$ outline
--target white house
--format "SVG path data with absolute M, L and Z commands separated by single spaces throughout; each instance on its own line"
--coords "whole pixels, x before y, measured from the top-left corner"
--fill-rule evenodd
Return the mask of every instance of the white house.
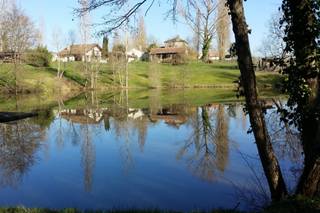
M 208 60 L 210 61 L 214 61 L 219 60 L 219 53 L 217 51 L 211 50 L 208 52 Z M 200 60 L 202 57 L 202 53 L 200 53 L 199 58 Z
M 128 58 L 128 62 L 131 62 L 135 60 L 141 60 L 143 57 L 145 53 L 144 52 L 134 48 L 132 49 L 126 53 Z
M 100 63 L 102 56 L 102 48 L 97 44 L 80 44 L 78 45 L 72 45 L 65 48 L 57 54 L 58 56 L 57 60 L 60 60 L 64 62 L 75 61 L 85 61 L 89 62 L 94 61 L 99 61 Z

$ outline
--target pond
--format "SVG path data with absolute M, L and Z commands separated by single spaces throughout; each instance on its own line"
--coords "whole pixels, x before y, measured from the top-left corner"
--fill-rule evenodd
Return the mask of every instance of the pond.
M 27 110 L 41 105 L 42 110 L 39 117 L 4 124 L 0 124 L 0 205 L 51 208 L 106 209 L 156 209 L 190 211 L 195 210 L 209 210 L 215 208 L 247 210 L 267 202 L 270 196 L 253 136 L 250 132 L 250 124 L 247 116 L 244 112 L 242 101 L 234 98 L 234 93 L 227 94 L 217 90 L 175 91 L 153 91 L 94 93 L 83 94 L 76 98 L 67 101 L 57 100 L 56 104 L 50 103 L 47 108 L 37 102 Z M 269 131 L 287 183 L 293 189 L 300 174 L 303 160 L 297 132 L 280 124 L 278 115 L 271 99 L 266 98 L 267 105 L 266 118 Z M 277 98 L 278 102 L 283 102 L 282 98 Z M 22 107 L 23 101 L 18 103 Z

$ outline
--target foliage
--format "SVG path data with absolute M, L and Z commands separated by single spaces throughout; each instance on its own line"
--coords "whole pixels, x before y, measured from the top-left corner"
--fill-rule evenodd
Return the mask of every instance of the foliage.
M 172 61 L 171 60 L 172 65 L 177 65 L 186 64 L 187 62 L 187 55 L 185 54 L 176 54 L 175 56 L 174 54 Z
M 150 54 L 151 49 L 156 48 L 158 48 L 158 45 L 155 43 L 153 43 L 149 45 L 147 49 L 147 53 L 148 51 Z
M 34 49 L 31 49 L 26 52 L 25 61 L 28 64 L 37 67 L 49 67 L 52 57 L 51 53 L 50 53 L 46 47 L 40 47 L 40 46 Z
M 103 38 L 102 54 L 102 56 L 107 57 L 108 57 L 109 51 L 109 40 L 106 34 Z
M 320 212 L 320 202 L 319 198 L 317 199 L 313 199 L 307 198 L 300 196 L 295 196 L 297 197 L 292 197 L 287 199 L 280 202 L 274 203 L 272 204 L 263 211 L 265 213 L 303 213 L 316 212 Z
M 117 44 L 113 46 L 112 51 L 114 53 L 125 53 L 126 51 L 126 47 L 122 44 Z
M 320 117 L 318 110 L 311 107 L 314 103 L 319 101 L 319 93 L 317 86 L 319 83 L 320 61 L 320 24 L 319 13 L 320 1 L 318 0 L 302 0 L 298 2 L 291 0 L 283 0 L 282 8 L 284 16 L 280 23 L 285 27 L 285 36 L 284 40 L 286 43 L 285 52 L 291 55 L 289 64 L 284 62 L 282 63 L 288 67 L 285 68 L 283 73 L 286 77 L 285 87 L 290 96 L 288 102 L 291 112 L 283 111 L 284 115 L 284 120 L 297 125 L 305 118 L 309 116 L 313 116 Z
M 231 58 L 232 56 L 232 58 L 237 56 L 236 45 L 235 43 L 232 43 L 229 49 L 229 54 Z

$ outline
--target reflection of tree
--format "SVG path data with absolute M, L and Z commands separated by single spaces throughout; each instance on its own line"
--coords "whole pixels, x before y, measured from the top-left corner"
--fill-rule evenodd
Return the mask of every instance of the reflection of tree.
M 84 123 L 80 126 L 82 138 L 81 151 L 81 159 L 84 172 L 84 182 L 85 190 L 87 191 L 91 191 L 93 182 L 93 172 L 95 164 L 96 157 L 95 154 L 95 148 L 92 140 L 92 136 L 94 133 L 92 132 L 94 127 L 93 124 L 97 124 L 101 122 L 102 118 L 101 111 L 100 113 L 99 106 L 99 102 L 97 98 L 97 95 L 95 91 L 91 91 L 86 97 L 90 101 L 90 106 L 92 106 L 92 108 L 87 108 L 84 112 L 85 116 Z
M 8 124 L 0 124 L 0 184 L 5 186 L 8 185 L 14 185 L 18 184 L 21 180 L 23 176 L 28 170 L 35 162 L 35 152 L 39 149 L 40 145 L 40 140 L 43 139 L 45 132 L 37 125 L 31 124 L 28 120 L 24 120 L 16 123 Z
M 84 178 L 85 190 L 87 191 L 91 191 L 93 179 L 93 170 L 95 163 L 95 150 L 94 146 L 92 142 L 91 134 L 89 126 L 89 124 L 85 124 L 81 126 L 81 130 L 83 141 L 82 140 L 81 151 L 81 158 L 82 164 L 84 171 Z
M 266 116 L 266 120 L 268 127 L 269 132 L 274 149 L 278 157 L 283 158 L 287 157 L 293 162 L 298 162 L 300 161 L 302 157 L 301 153 L 303 152 L 300 138 L 300 134 L 297 129 L 292 128 L 288 124 L 284 123 L 281 122 L 278 113 L 275 111 L 271 112 L 269 112 L 267 118 Z
M 187 159 L 187 163 L 190 168 L 194 174 L 202 178 L 202 179 L 210 181 L 214 179 L 214 174 L 217 169 L 222 172 L 224 171 L 228 161 L 229 148 L 228 145 L 228 123 L 225 117 L 224 107 L 222 105 L 218 107 L 217 113 L 215 117 L 216 121 L 216 125 L 215 128 L 212 124 L 212 121 L 209 114 L 209 107 L 200 107 L 200 113 L 198 109 L 192 121 L 192 126 L 193 130 L 190 138 L 182 148 L 178 154 L 178 159 L 180 159 L 184 156 L 189 152 L 189 156 Z
M 148 120 L 147 116 L 144 116 L 137 119 L 133 120 L 133 124 L 136 129 L 137 129 L 138 137 L 138 141 L 140 148 L 141 152 L 142 150 L 143 152 L 146 141 L 147 132 L 148 128 L 148 124 L 149 120 Z
M 216 155 L 218 169 L 223 172 L 226 166 L 227 166 L 229 153 L 228 134 L 229 127 L 228 125 L 228 121 L 225 117 L 225 113 L 224 106 L 220 104 L 218 107 L 218 110 L 216 120 L 216 139 L 215 137 L 216 145 L 216 150 L 217 148 Z

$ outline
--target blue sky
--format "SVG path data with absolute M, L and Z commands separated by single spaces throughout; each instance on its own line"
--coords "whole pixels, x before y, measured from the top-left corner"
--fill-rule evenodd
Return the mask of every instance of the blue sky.
M 72 12 L 73 8 L 77 7 L 77 0 L 18 0 L 19 5 L 32 19 L 37 25 L 41 25 L 40 22 L 44 23 L 45 39 L 45 43 L 51 50 L 53 49 L 52 40 L 52 29 L 56 28 L 60 28 L 64 34 L 67 34 L 69 30 L 73 30 L 77 32 L 78 26 L 78 21 L 74 17 Z M 252 30 L 252 34 L 250 35 L 251 47 L 252 51 L 256 54 L 258 53 L 258 49 L 267 32 L 267 23 L 273 13 L 275 13 L 281 4 L 281 0 L 249 0 L 245 2 L 245 7 L 248 24 Z M 169 7 L 164 1 L 160 6 L 157 4 L 151 9 L 145 19 L 148 36 L 151 35 L 161 42 L 171 37 L 179 35 L 184 38 L 192 37 L 192 34 L 188 27 L 178 23 L 174 24 L 171 20 L 164 20 L 164 13 Z M 91 22 L 97 22 L 101 21 L 101 17 L 103 16 L 104 8 L 91 14 Z M 95 39 L 100 43 L 100 39 Z

